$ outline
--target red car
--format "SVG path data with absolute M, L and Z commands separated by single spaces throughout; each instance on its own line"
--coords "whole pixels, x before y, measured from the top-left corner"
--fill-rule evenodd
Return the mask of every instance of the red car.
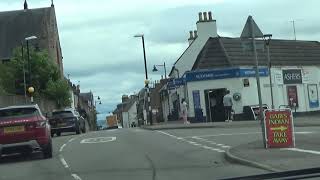
M 0 158 L 2 154 L 21 153 L 26 155 L 39 150 L 43 151 L 44 158 L 52 158 L 52 142 L 51 137 L 50 126 L 46 117 L 42 115 L 40 108 L 36 105 L 26 105 L 24 106 L 13 106 L 0 109 Z

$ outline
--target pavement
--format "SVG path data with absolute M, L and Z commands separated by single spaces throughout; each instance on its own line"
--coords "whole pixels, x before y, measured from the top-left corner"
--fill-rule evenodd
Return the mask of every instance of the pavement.
M 261 122 L 252 120 L 247 120 L 249 121 L 242 121 L 222 122 L 218 122 L 198 123 L 184 124 L 183 121 L 171 121 L 167 122 L 157 123 L 151 126 L 152 125 L 146 125 L 142 126 L 142 128 L 150 130 L 159 130 L 174 129 L 178 129 L 199 128 L 223 128 L 230 127 L 228 128 L 241 127 L 259 127 Z M 316 126 L 320 126 L 320 119 L 318 115 L 306 115 L 304 116 L 300 116 L 294 117 L 294 123 L 295 127 L 303 127 Z
M 320 139 L 319 129 L 309 128 L 309 129 L 314 131 L 297 132 L 295 137 L 296 137 L 296 148 L 276 148 L 266 149 L 263 147 L 263 143 L 261 139 L 246 143 L 233 147 L 229 149 L 225 152 L 225 156 L 228 161 L 259 168 L 275 172 L 304 169 L 307 168 L 316 168 L 320 167 L 320 150 L 319 137 Z

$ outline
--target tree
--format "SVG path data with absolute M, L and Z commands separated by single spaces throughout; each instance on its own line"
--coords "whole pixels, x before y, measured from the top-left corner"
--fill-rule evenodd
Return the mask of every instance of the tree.
M 13 56 L 10 61 L 4 64 L 0 64 L 0 94 L 24 94 L 24 73 L 25 71 L 27 88 L 31 86 L 34 87 L 35 91 L 34 96 L 44 97 L 50 99 L 54 100 L 59 107 L 66 106 L 70 106 L 70 98 L 69 85 L 65 80 L 61 78 L 60 73 L 58 68 L 50 58 L 46 51 L 37 51 L 33 48 L 30 48 L 30 61 L 28 64 L 27 51 L 25 47 L 24 52 L 24 57 L 22 58 L 21 48 L 16 48 L 13 52 Z
M 60 78 L 60 74 L 57 67 L 49 57 L 47 52 L 43 51 L 35 51 L 34 48 L 30 48 L 30 73 L 29 71 L 27 59 L 26 55 L 27 53 L 26 49 L 24 52 L 24 58 L 22 58 L 21 52 L 21 48 L 16 48 L 13 53 L 13 58 L 10 59 L 10 61 L 0 66 L 0 72 L 1 70 L 0 78 L 0 82 L 2 86 L 7 93 L 14 94 L 24 94 L 24 71 L 26 75 L 26 81 L 27 87 L 32 86 L 35 88 L 37 94 L 41 94 L 45 91 L 47 83 L 51 80 L 56 82 Z
M 45 91 L 46 97 L 47 97 L 52 100 L 55 101 L 58 108 L 70 106 L 71 104 L 71 100 L 70 89 L 67 81 L 62 79 L 58 79 L 60 80 L 54 82 L 52 80 L 48 82 L 46 92 Z

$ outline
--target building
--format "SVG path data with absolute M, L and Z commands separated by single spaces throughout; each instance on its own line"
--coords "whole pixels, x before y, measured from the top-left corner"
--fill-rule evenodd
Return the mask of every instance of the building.
M 53 2 L 50 7 L 41 8 L 33 9 L 29 9 L 27 1 L 25 0 L 23 9 L 19 10 L 0 12 L 0 24 L 3 24 L 0 27 L 0 61 L 5 62 L 10 60 L 12 56 L 13 49 L 20 47 L 23 42 L 25 47 L 24 39 L 31 36 L 35 36 L 38 38 L 36 40 L 32 40 L 29 45 L 37 49 L 46 50 L 48 53 L 51 60 L 57 65 L 60 70 L 62 77 L 63 75 L 63 65 L 62 58 L 63 60 L 61 49 L 55 9 Z
M 138 125 L 137 110 L 137 103 L 136 99 L 138 99 L 134 96 L 132 96 L 127 102 L 123 109 L 122 113 L 123 127 L 124 128 L 130 128 L 133 124 Z
M 180 99 L 185 98 L 189 105 L 189 110 L 188 115 L 190 120 L 198 122 L 225 121 L 225 114 L 222 100 L 225 94 L 226 90 L 230 91 L 233 98 L 233 108 L 235 115 L 235 120 L 243 120 L 256 119 L 258 100 L 257 85 L 254 68 L 255 64 L 253 53 L 244 49 L 240 38 L 233 38 L 216 36 L 208 38 L 200 49 L 192 50 L 192 45 L 197 39 L 193 40 L 181 57 L 176 61 L 175 65 L 170 74 L 173 79 L 167 84 L 166 88 L 169 92 L 169 107 L 174 109 L 174 102 L 172 97 L 176 94 Z M 274 39 L 270 41 L 271 73 L 272 84 L 270 86 L 270 79 L 269 66 L 265 44 L 264 40 L 258 40 L 258 52 L 259 70 L 262 93 L 262 101 L 265 108 L 270 108 L 272 104 L 271 97 L 271 86 L 274 94 L 273 100 L 275 108 L 288 107 L 292 108 L 296 112 L 320 111 L 319 103 L 320 67 L 320 43 L 316 41 L 303 41 Z M 163 102 L 164 107 L 166 102 Z

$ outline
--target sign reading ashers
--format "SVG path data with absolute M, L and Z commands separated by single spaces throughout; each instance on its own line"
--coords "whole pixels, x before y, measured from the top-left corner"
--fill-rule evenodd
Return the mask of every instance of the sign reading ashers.
M 293 121 L 293 117 L 290 109 L 285 109 L 271 110 L 269 109 L 264 111 L 265 117 L 264 121 L 266 130 L 265 135 L 267 143 L 266 144 L 266 148 L 291 148 L 295 146 L 294 130 Z
M 302 84 L 302 74 L 300 69 L 286 69 L 288 70 L 283 70 L 283 83 L 286 84 Z

